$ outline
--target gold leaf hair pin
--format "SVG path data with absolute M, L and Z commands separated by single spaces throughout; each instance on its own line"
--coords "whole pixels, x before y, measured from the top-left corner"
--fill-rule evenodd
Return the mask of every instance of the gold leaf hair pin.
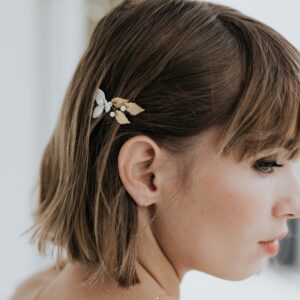
M 131 115 L 137 115 L 145 110 L 135 103 L 131 102 L 127 99 L 125 99 L 118 97 L 113 98 L 111 101 L 107 101 L 104 91 L 98 88 L 97 89 L 96 94 L 94 99 L 97 103 L 96 107 L 94 108 L 92 117 L 97 118 L 101 116 L 103 112 L 110 112 L 109 115 L 116 118 L 117 122 L 120 124 L 126 124 L 130 123 L 125 114 L 123 113 L 126 111 Z

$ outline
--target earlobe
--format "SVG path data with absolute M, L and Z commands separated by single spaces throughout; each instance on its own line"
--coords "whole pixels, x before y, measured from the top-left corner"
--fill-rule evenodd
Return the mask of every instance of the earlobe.
M 160 149 L 154 141 L 146 136 L 142 135 L 138 135 L 125 142 L 121 148 L 118 157 L 118 169 L 120 178 L 126 190 L 137 204 L 141 206 L 147 206 L 152 204 L 156 201 L 157 193 L 157 187 L 155 184 L 156 170 L 153 163 L 157 161 L 157 157 L 160 152 Z

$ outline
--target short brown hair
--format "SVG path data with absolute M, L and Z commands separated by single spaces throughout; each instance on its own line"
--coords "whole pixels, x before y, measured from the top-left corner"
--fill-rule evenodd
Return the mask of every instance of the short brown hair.
M 43 254 L 48 244 L 58 248 L 58 258 L 64 251 L 70 260 L 99 266 L 98 272 L 99 278 L 105 273 L 112 275 L 121 287 L 128 287 L 140 282 L 135 269 L 137 221 L 137 206 L 123 186 L 118 173 L 117 160 L 120 147 L 130 138 L 139 134 L 147 135 L 175 156 L 181 158 L 190 152 L 191 139 L 212 126 L 220 126 L 222 133 L 219 143 L 219 154 L 235 153 L 238 160 L 263 150 L 284 147 L 289 148 L 291 160 L 299 151 L 299 52 L 281 35 L 267 25 L 226 6 L 202 1 L 180 0 L 135 1 L 123 1 L 100 20 L 92 34 L 89 44 L 81 59 L 69 84 L 55 129 L 43 153 L 38 184 L 39 190 L 39 201 L 34 217 L 32 240 L 38 242 L 39 249 Z M 119 124 L 106 113 L 96 120 L 91 118 L 94 105 L 93 96 L 98 87 L 104 90 L 108 99 L 118 96 L 138 103 L 146 111 L 133 117 L 130 124 Z M 188 174 L 188 165 L 181 169 Z

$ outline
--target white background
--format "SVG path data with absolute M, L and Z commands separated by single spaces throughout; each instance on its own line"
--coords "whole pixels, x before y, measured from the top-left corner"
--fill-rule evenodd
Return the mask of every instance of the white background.
M 0 0 L 0 35 L 1 41 L 0 54 L 0 134 L 1 138 L 0 159 L 0 287 L 0 300 L 8 299 L 18 282 L 51 262 L 40 257 L 34 247 L 29 244 L 27 236 L 20 235 L 31 223 L 31 211 L 33 204 L 33 190 L 38 170 L 41 154 L 54 126 L 67 84 L 86 45 L 86 17 L 98 18 L 103 11 L 97 4 L 102 3 L 105 9 L 108 3 L 100 0 L 89 10 L 83 0 Z M 292 299 L 299 299 L 300 291 L 298 273 L 275 271 L 267 267 L 263 273 L 241 282 L 224 281 L 196 271 L 188 273 L 184 278 L 182 285 L 181 299 L 243 299 L 264 298 L 281 299 L 288 296 Z M 242 1 L 226 0 L 217 2 L 232 6 L 271 25 L 289 39 L 298 49 L 300 48 L 299 21 L 300 2 L 295 0 L 278 1 L 260 0 Z

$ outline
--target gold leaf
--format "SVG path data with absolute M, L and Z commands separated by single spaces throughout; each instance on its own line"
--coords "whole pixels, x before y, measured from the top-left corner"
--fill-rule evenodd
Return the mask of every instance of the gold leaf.
M 126 110 L 132 115 L 136 115 L 144 111 L 144 109 L 140 107 L 140 106 L 135 103 L 127 103 L 126 106 Z
M 115 99 L 114 97 L 111 101 L 116 108 L 120 108 L 122 105 L 126 105 L 126 102 L 127 104 L 130 100 L 117 97 Z
M 124 113 L 118 110 L 115 110 L 115 117 L 118 122 L 118 123 L 123 124 L 127 124 L 131 122 L 127 119 L 127 118 Z

